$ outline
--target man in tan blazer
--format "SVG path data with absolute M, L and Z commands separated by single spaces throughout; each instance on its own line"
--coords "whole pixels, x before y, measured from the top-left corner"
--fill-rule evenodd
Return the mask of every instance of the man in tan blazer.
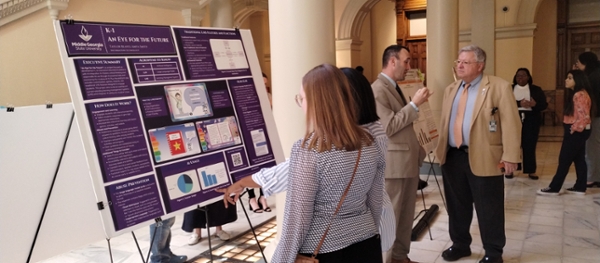
M 483 75 L 486 58 L 485 51 L 473 45 L 460 49 L 455 71 L 460 79 L 446 88 L 443 101 L 439 139 L 436 154 L 441 165 L 449 219 L 449 230 L 452 246 L 441 254 L 446 261 L 452 261 L 471 255 L 470 245 L 473 240 L 469 232 L 473 214 L 473 203 L 477 212 L 479 227 L 485 255 L 479 263 L 501 263 L 503 250 L 505 244 L 504 183 L 502 174 L 510 174 L 516 169 L 520 159 L 520 141 L 521 123 L 511 86 L 506 80 L 493 76 Z
M 413 262 L 408 257 L 415 206 L 416 192 L 419 180 L 419 168 L 425 156 L 425 152 L 419 144 L 411 123 L 418 118 L 418 108 L 430 95 L 427 88 L 419 89 L 409 103 L 395 82 L 404 80 L 405 74 L 410 68 L 410 55 L 407 48 L 399 45 L 393 45 L 385 49 L 383 56 L 383 68 L 377 79 L 372 85 L 376 101 L 377 113 L 381 119 L 384 130 L 389 139 L 386 157 L 385 186 L 394 207 L 396 219 L 396 238 L 392 250 L 392 263 L 406 263 Z

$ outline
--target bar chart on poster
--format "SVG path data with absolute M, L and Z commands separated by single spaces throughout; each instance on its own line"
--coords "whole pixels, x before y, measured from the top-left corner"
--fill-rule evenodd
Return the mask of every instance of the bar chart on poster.
M 202 188 L 205 189 L 215 187 L 222 184 L 227 183 L 227 174 L 224 163 L 218 163 L 212 165 L 201 168 L 199 171 L 201 175 Z
M 214 190 L 224 187 L 263 168 L 272 166 L 284 159 L 251 34 L 248 30 L 128 24 L 76 21 L 56 21 L 54 25 L 64 69 L 76 116 L 97 201 L 105 207 L 100 212 L 108 238 L 153 222 L 155 218 L 166 217 L 214 202 L 222 196 Z

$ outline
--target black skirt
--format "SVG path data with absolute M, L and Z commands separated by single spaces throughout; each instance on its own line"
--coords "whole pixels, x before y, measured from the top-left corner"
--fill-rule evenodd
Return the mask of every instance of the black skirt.
M 208 213 L 209 227 L 219 226 L 236 221 L 237 219 L 237 210 L 235 205 L 229 204 L 229 208 L 225 208 L 223 201 L 218 201 L 214 203 L 206 206 L 200 209 L 206 209 L 206 213 Z M 206 228 L 206 216 L 205 211 L 199 209 L 195 209 L 184 214 L 184 219 L 182 225 L 182 229 L 187 232 L 192 232 L 196 228 Z

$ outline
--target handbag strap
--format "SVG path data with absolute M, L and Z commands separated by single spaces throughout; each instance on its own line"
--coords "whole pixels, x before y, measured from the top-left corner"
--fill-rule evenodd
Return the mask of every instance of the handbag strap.
M 361 154 L 362 149 L 359 149 L 358 154 L 350 182 L 348 184 L 343 194 L 331 219 L 319 243 L 311 257 L 314 258 L 316 257 L 323 243 L 331 225 L 342 205 L 344 200 L 346 197 L 355 176 L 359 162 Z

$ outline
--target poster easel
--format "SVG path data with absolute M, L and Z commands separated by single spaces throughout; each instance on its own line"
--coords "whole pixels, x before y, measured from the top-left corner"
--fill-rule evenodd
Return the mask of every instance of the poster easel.
M 112 237 L 151 223 L 156 218 L 167 217 L 182 213 L 198 205 L 203 206 L 221 199 L 221 195 L 216 189 L 226 187 L 234 181 L 251 174 L 258 169 L 272 166 L 283 159 L 283 153 L 274 122 L 251 36 L 249 30 L 126 24 L 65 20 L 55 22 L 55 29 L 65 72 L 83 141 L 97 200 L 106 208 L 100 211 L 107 237 Z
M 91 187 L 81 141 L 75 122 L 71 123 L 73 107 L 69 102 L 64 104 L 42 105 L 12 108 L 12 111 L 0 110 L 0 144 L 2 148 L 0 152 L 0 198 L 1 202 L 0 217 L 0 250 L 11 253 L 0 253 L 0 262 L 37 262 L 63 252 L 105 239 L 104 232 L 95 204 L 95 199 Z

